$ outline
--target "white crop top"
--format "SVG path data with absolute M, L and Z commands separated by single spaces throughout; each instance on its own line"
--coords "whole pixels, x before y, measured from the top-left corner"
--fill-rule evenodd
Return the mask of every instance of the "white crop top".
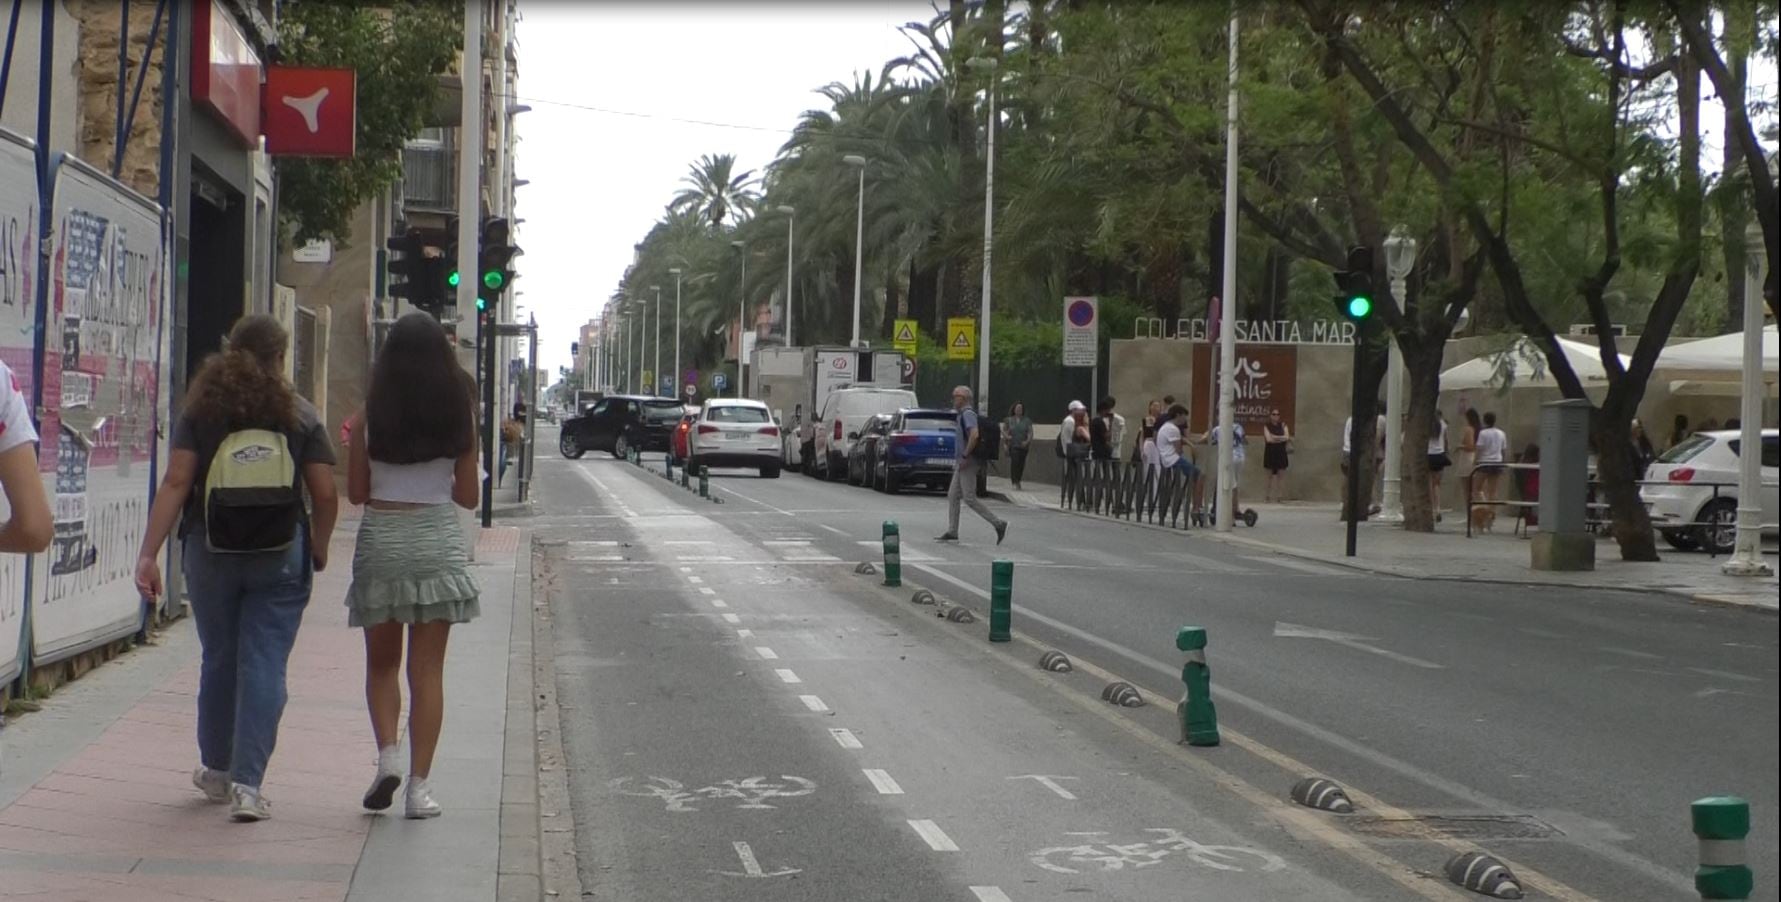
M 451 504 L 454 479 L 455 460 L 451 458 L 438 458 L 432 460 L 411 464 L 393 464 L 370 460 L 370 498 L 378 501 L 420 504 Z

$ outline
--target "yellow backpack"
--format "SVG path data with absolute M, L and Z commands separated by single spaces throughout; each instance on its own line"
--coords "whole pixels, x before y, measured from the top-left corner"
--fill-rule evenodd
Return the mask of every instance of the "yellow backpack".
M 303 504 L 297 481 L 297 466 L 285 435 L 277 430 L 243 429 L 226 435 L 211 460 L 204 488 L 204 506 L 207 541 L 210 551 L 222 553 L 255 553 L 285 550 L 292 544 L 303 515 Z

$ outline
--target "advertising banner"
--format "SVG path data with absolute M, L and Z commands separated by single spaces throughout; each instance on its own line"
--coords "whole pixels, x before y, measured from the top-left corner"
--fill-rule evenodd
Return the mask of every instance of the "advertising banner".
M 46 663 L 136 631 L 142 604 L 133 582 L 134 559 L 146 525 L 155 459 L 167 421 L 167 400 L 163 395 L 166 330 L 160 328 L 168 285 L 159 207 L 79 160 L 64 157 L 56 167 L 51 217 L 50 299 L 44 334 L 42 449 L 39 459 L 54 512 L 54 540 L 33 568 L 33 657 Z
M 12 371 L 27 401 L 34 396 L 34 343 L 37 332 L 36 298 L 38 271 L 35 236 L 39 213 L 32 143 L 0 129 L 0 357 Z M 27 592 L 25 556 L 0 554 L 0 685 L 16 677 L 20 663 L 21 640 Z M 4 496 L 0 494 L 0 521 L 11 517 Z
M 1252 443 L 1258 442 L 1271 410 L 1279 409 L 1286 423 L 1297 423 L 1295 406 L 1297 349 L 1291 345 L 1269 345 L 1239 344 L 1237 348 L 1234 418 Z M 1193 350 L 1193 382 L 1195 386 L 1214 386 L 1217 377 L 1216 346 L 1196 345 Z M 1204 433 L 1217 423 L 1216 407 L 1197 402 L 1190 408 L 1190 429 L 1196 433 Z M 1196 398 L 1206 395 L 1196 388 Z

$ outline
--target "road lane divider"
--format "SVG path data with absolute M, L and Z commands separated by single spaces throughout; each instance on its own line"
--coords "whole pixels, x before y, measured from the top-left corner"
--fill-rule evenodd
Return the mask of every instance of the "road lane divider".
M 882 533 L 884 568 L 884 580 L 882 585 L 889 588 L 897 588 L 901 586 L 900 530 L 896 521 L 885 520 L 882 527 Z
M 989 629 L 989 642 L 998 643 L 1010 641 L 1012 593 L 1013 579 L 1013 562 L 1008 560 L 999 560 L 992 562 Z
M 931 819 L 910 819 L 908 824 L 929 846 L 933 850 L 939 852 L 956 852 L 960 850 L 957 844 Z
M 1211 747 L 1221 744 L 1215 708 L 1211 699 L 1209 671 L 1206 658 L 1207 632 L 1203 627 L 1183 626 L 1177 633 L 1176 643 L 1177 649 L 1184 652 L 1187 658 L 1182 674 L 1185 691 L 1178 705 L 1177 711 L 1181 728 L 1181 742 L 1198 747 Z
M 1750 829 L 1750 813 L 1748 801 L 1734 796 L 1717 796 L 1699 799 L 1691 804 L 1692 829 L 1699 841 L 1699 863 L 1694 876 L 1694 884 L 1703 900 L 1747 900 L 1754 888 L 1753 874 L 1747 863 L 1745 841 Z
M 869 768 L 862 771 L 874 787 L 877 792 L 882 795 L 903 795 L 904 791 L 901 787 L 889 774 L 886 770 Z

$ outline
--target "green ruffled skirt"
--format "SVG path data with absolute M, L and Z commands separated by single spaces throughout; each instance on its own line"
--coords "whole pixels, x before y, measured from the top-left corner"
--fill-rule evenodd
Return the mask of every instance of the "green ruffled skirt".
M 380 510 L 366 507 L 357 537 L 351 584 L 346 600 L 351 627 L 368 627 L 391 621 L 407 624 L 434 622 L 466 623 L 479 615 L 479 589 L 470 574 L 463 532 L 454 505 L 444 504 L 407 510 Z

